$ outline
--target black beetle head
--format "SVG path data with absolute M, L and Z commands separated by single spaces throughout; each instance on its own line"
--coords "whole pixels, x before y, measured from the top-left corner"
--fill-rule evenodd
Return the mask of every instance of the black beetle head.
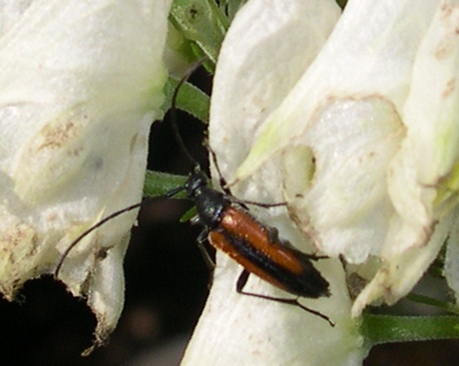
M 207 187 L 209 183 L 209 180 L 207 176 L 204 171 L 203 171 L 197 166 L 194 171 L 189 175 L 187 180 L 185 186 L 186 191 L 189 198 L 193 199 L 201 193 L 202 187 Z

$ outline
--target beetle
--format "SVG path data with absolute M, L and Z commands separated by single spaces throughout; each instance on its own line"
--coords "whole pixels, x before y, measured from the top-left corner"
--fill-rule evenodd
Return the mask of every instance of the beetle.
M 327 257 L 304 253 L 294 248 L 289 242 L 280 239 L 276 229 L 262 223 L 249 213 L 247 203 L 264 207 L 282 206 L 286 203 L 274 204 L 266 204 L 247 201 L 243 202 L 233 196 L 221 174 L 215 154 L 210 148 L 209 150 L 220 178 L 220 182 L 223 192 L 216 190 L 210 186 L 209 178 L 187 150 L 179 132 L 175 116 L 175 104 L 179 88 L 187 78 L 182 78 L 174 92 L 172 99 L 172 112 L 171 125 L 177 142 L 189 160 L 193 163 L 194 167 L 183 186 L 176 187 L 162 196 L 154 197 L 155 199 L 172 198 L 180 192 L 185 191 L 188 198 L 194 202 L 197 214 L 191 221 L 194 224 L 199 224 L 204 227 L 197 239 L 198 245 L 209 263 L 210 259 L 203 246 L 206 241 L 218 250 L 224 252 L 244 268 L 236 281 L 236 291 L 241 294 L 274 301 L 299 307 L 325 320 L 333 327 L 334 323 L 325 315 L 300 303 L 298 297 L 317 298 L 330 296 L 329 283 L 314 266 L 312 262 Z M 293 299 L 270 296 L 244 291 L 245 286 L 251 273 L 274 286 L 297 296 Z M 65 259 L 81 239 L 110 220 L 126 212 L 139 208 L 143 203 L 137 203 L 115 212 L 103 219 L 85 231 L 71 243 L 61 257 L 55 269 L 56 279 Z
M 274 286 L 297 296 L 311 298 L 330 297 L 329 283 L 314 266 L 312 262 L 326 257 L 303 253 L 278 237 L 277 230 L 262 223 L 249 213 L 247 209 L 239 204 L 239 200 L 235 199 L 227 192 L 223 193 L 210 187 L 207 176 L 197 164 L 193 173 L 189 175 L 185 187 L 188 197 L 194 201 L 198 215 L 192 221 L 205 227 L 198 237 L 198 243 L 202 244 L 207 240 L 213 247 L 224 252 L 244 268 L 238 278 L 236 285 L 236 291 L 242 294 L 297 306 L 326 320 L 333 326 L 333 322 L 326 315 L 302 305 L 297 299 L 280 298 L 253 293 L 244 291 L 249 275 L 254 274 Z M 278 206 L 284 204 L 260 204 L 252 202 L 254 204 L 266 207 Z M 214 152 L 210 152 L 215 159 Z

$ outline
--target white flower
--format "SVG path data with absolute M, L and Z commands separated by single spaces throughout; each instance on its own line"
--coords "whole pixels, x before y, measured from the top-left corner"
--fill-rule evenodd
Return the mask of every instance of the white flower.
M 225 179 L 236 184 L 232 186 L 237 197 L 262 202 L 288 202 L 289 218 L 282 209 L 254 210 L 265 222 L 278 228 L 281 236 L 306 253 L 316 250 L 333 258 L 344 257 L 368 283 L 353 304 L 348 293 L 344 268 L 338 259 L 321 260 L 316 265 L 331 285 L 332 297 L 313 301 L 301 299 L 306 305 L 327 314 L 337 325 L 332 329 L 323 320 L 286 305 L 240 296 L 234 289 L 239 267 L 220 255 L 209 300 L 184 358 L 185 365 L 356 365 L 361 363 L 366 351 L 358 331 L 358 317 L 365 306 L 380 298 L 391 304 L 409 292 L 436 256 L 448 234 L 457 211 L 459 112 L 458 86 L 458 2 L 445 0 L 401 1 L 384 0 L 376 2 L 351 0 L 337 23 L 339 12 L 334 1 L 293 0 L 288 2 L 251 0 L 236 17 L 225 39 L 218 62 L 212 98 L 210 141 Z M 270 286 L 255 278 L 249 283 L 251 292 L 281 295 Z M 459 283 L 457 260 L 449 259 L 450 283 Z M 459 251 L 455 246 L 449 256 Z
M 212 97 L 209 133 L 211 147 L 217 154 L 218 163 L 224 177 L 230 180 L 238 166 L 250 150 L 256 131 L 264 121 L 281 103 L 311 64 L 332 30 L 341 12 L 334 1 L 292 1 L 286 2 L 259 0 L 251 0 L 236 16 L 225 39 L 219 56 Z M 211 293 L 183 360 L 182 365 L 321 365 L 330 364 L 330 360 L 347 360 L 350 365 L 360 361 L 365 353 L 355 324 L 350 317 L 351 301 L 347 292 L 343 270 L 338 260 L 322 260 L 314 263 L 331 284 L 332 297 L 315 300 L 301 299 L 302 303 L 329 316 L 336 326 L 332 327 L 324 320 L 295 307 L 262 299 L 255 299 L 235 293 L 236 282 L 241 268 L 222 253 L 217 259 Z M 281 193 L 282 179 L 278 165 L 273 164 L 256 172 L 247 186 L 238 185 L 232 192 L 239 198 L 262 202 L 280 202 L 284 200 Z M 296 247 L 306 252 L 312 252 L 311 244 L 290 221 L 285 208 L 260 209 L 250 208 L 264 223 L 278 227 L 281 238 L 288 239 Z M 252 275 L 247 286 L 247 291 L 289 298 L 294 298 Z
M 124 1 L 107 0 L 85 1 L 34 0 L 30 1 L 4 1 L 0 3 L 0 178 L 1 201 L 0 206 L 0 289 L 4 296 L 11 298 L 19 287 L 28 279 L 52 272 L 70 242 L 86 229 L 110 213 L 140 200 L 146 164 L 148 130 L 151 122 L 161 116 L 160 108 L 163 101 L 162 89 L 166 76 L 162 58 L 166 35 L 170 0 L 146 0 Z M 124 294 L 122 262 L 130 230 L 135 218 L 135 212 L 113 221 L 80 242 L 65 260 L 59 277 L 74 295 L 85 296 L 98 319 L 97 340 L 102 340 L 115 326 L 122 309 Z

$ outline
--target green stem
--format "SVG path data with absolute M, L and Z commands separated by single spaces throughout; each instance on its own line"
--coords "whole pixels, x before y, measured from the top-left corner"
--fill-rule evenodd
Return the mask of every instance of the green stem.
M 363 316 L 363 321 L 361 325 L 361 331 L 368 346 L 373 346 L 378 344 L 400 342 L 448 339 L 455 339 L 459 338 L 459 316 L 415 316 L 411 317 L 367 314 Z

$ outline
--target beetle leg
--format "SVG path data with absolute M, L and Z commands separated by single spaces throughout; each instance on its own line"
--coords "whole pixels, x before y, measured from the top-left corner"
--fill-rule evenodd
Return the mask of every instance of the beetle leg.
M 215 266 L 215 264 L 205 246 L 205 243 L 207 240 L 208 231 L 203 229 L 196 239 L 198 248 L 199 249 L 203 258 L 211 273 L 212 273 Z
M 236 291 L 241 294 L 254 297 L 273 301 L 285 304 L 290 305 L 296 306 L 304 310 L 325 320 L 329 323 L 330 326 L 334 327 L 335 325 L 330 319 L 329 317 L 325 315 L 320 312 L 305 306 L 300 303 L 297 299 L 293 299 L 273 297 L 265 295 L 248 292 L 243 291 L 243 287 L 244 288 L 248 280 L 250 274 L 247 270 L 243 270 L 239 276 L 236 286 Z

